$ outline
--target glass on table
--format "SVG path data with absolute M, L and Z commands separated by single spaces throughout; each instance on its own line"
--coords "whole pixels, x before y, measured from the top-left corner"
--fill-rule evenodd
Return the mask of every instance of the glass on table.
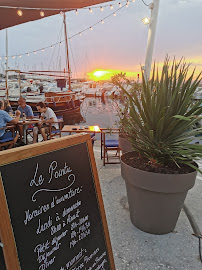
M 13 110 L 9 110 L 9 112 L 8 112 L 11 117 L 15 116 L 13 114 Z

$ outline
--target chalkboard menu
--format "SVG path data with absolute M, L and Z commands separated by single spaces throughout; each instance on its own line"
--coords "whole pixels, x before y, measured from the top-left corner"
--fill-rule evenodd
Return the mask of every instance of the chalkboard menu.
M 6 202 L 10 221 L 11 230 L 14 240 L 19 268 L 12 268 L 12 270 L 16 269 L 27 270 L 75 270 L 86 269 L 84 270 L 115 269 L 113 259 L 106 223 L 97 174 L 90 138 L 90 135 L 73 135 L 68 138 L 64 138 L 55 140 L 55 145 L 51 142 L 42 143 L 40 148 L 36 147 L 41 152 L 38 155 L 36 149 L 33 155 L 28 152 L 26 147 L 20 151 L 18 148 L 16 159 L 6 164 L 1 164 L 0 170 L 1 174 L 1 194 L 3 194 Z M 5 226 L 0 226 L 0 234 L 3 244 L 7 251 L 4 252 L 6 260 L 7 269 L 11 270 L 8 260 L 9 243 L 3 234 L 7 234 Z M 0 211 L 0 219 L 4 218 L 5 214 L 5 209 Z M 19 160 L 19 155 L 23 157 L 23 151 L 25 151 L 25 157 Z M 29 148 L 32 152 L 34 148 Z

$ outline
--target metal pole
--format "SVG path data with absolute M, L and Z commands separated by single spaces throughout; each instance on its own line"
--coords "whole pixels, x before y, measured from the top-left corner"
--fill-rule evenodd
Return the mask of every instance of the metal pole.
M 8 83 L 8 71 L 7 73 L 8 69 L 8 32 L 6 28 L 6 64 L 5 62 L 6 66 L 6 73 L 5 71 L 6 79 L 6 86 L 7 100 L 9 96 Z
M 21 98 L 21 76 L 20 78 L 21 74 L 20 70 L 18 71 L 19 73 L 18 72 L 19 76 L 19 86 L 20 96 Z
M 66 53 L 66 69 L 68 70 L 69 78 L 68 77 L 69 85 L 69 89 L 71 92 L 71 80 L 70 69 L 69 58 L 68 43 L 67 35 L 66 20 L 66 16 L 64 11 L 63 15 L 64 13 L 64 20 L 63 18 L 64 28 L 65 37 Z
M 146 55 L 145 62 L 145 68 L 144 66 L 145 74 L 145 79 L 148 80 L 149 80 L 152 60 L 153 51 L 155 38 L 157 23 L 158 12 L 159 8 L 159 4 L 160 0 L 153 0 L 153 3 L 150 4 L 149 7 L 151 10 L 151 16 L 150 20 L 148 36 L 147 45 Z

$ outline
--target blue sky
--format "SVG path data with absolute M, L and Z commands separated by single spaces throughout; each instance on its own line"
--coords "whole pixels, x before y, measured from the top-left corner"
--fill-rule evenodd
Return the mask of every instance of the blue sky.
M 77 36 L 71 40 L 70 53 L 70 62 L 73 76 L 82 76 L 85 72 L 89 72 L 95 69 L 110 69 L 136 72 L 140 70 L 140 64 L 144 65 L 148 31 L 148 27 L 142 24 L 141 19 L 146 16 L 150 17 L 150 10 L 143 4 L 142 0 L 136 0 L 135 3 L 130 3 L 128 8 L 123 8 L 118 12 L 116 17 L 112 16 L 105 20 L 104 24 L 98 24 L 91 30 L 86 31 L 82 36 Z M 201 14 L 202 8 L 202 0 L 160 0 L 159 13 L 153 59 L 160 63 L 164 60 L 166 53 L 171 57 L 181 58 L 183 55 L 188 61 L 192 61 L 199 71 L 202 66 L 202 37 L 201 32 L 202 18 Z M 9 43 L 9 55 L 21 54 L 48 46 L 57 42 L 62 25 L 62 15 L 56 15 L 54 16 L 16 26 L 8 29 Z M 53 55 L 54 49 L 49 48 L 45 51 L 15 59 L 9 58 L 9 68 L 15 68 L 19 67 L 22 71 L 35 69 L 40 70 L 65 68 L 65 51 L 63 42 L 62 46 L 57 45 Z M 118 3 L 121 1 L 112 1 L 114 7 L 113 11 L 107 6 L 102 13 L 99 9 L 94 9 L 91 15 L 87 9 L 79 10 L 79 15 L 76 15 L 74 11 L 67 13 L 67 21 L 68 35 L 71 36 L 101 20 L 119 8 Z M 0 56 L 5 55 L 5 29 L 0 32 Z M 0 61 L 0 71 L 4 61 Z M 148 4 L 152 1 L 144 0 Z

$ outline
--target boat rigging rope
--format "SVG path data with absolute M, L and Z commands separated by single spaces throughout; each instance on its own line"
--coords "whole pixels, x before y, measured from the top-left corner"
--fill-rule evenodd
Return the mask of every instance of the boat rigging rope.
M 71 43 L 72 42 L 69 42 L 70 46 L 71 53 L 74 66 L 76 76 L 78 79 L 78 75 L 77 71 L 74 57 L 72 48 Z M 68 36 L 68 33 L 67 34 Z
M 48 70 L 49 70 L 52 63 L 53 58 L 55 53 L 56 47 L 55 45 L 54 48 L 51 59 L 49 65 Z M 61 36 L 62 31 L 63 27 L 63 22 L 62 22 L 59 34 L 57 40 L 56 44 L 58 42 Z

